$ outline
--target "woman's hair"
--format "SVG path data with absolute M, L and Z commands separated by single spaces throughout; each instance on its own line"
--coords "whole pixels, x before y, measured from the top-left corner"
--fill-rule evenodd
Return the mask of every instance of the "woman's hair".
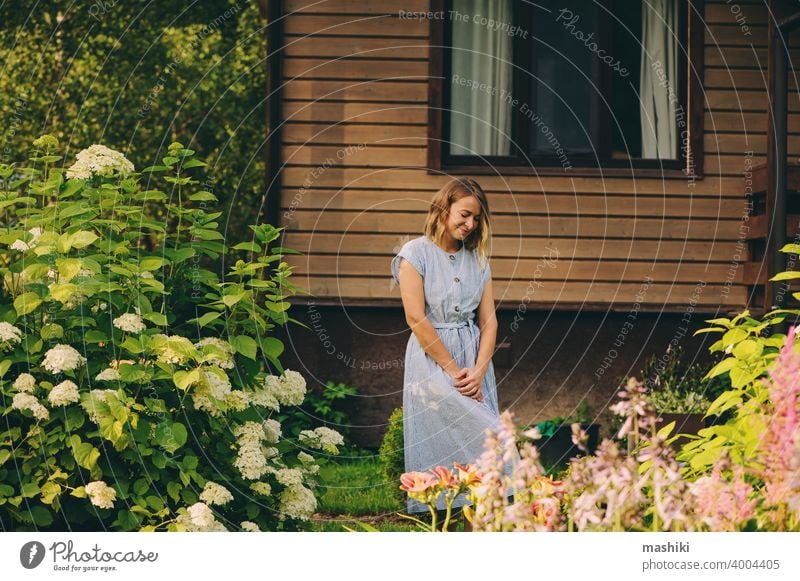
M 444 223 L 448 212 L 453 203 L 466 197 L 473 196 L 477 199 L 481 209 L 478 226 L 472 231 L 464 241 L 464 248 L 471 250 L 476 249 L 479 262 L 482 267 L 486 264 L 489 254 L 489 242 L 491 237 L 490 222 L 490 214 L 487 197 L 480 185 L 474 180 L 470 178 L 454 178 L 446 184 L 433 196 L 426 221 L 424 235 L 441 246 L 444 236 Z

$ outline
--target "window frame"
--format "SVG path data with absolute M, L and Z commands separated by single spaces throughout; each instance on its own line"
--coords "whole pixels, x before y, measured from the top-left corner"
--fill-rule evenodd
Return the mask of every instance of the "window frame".
M 451 83 L 446 82 L 449 77 L 450 26 L 448 18 L 430 19 L 430 36 L 428 140 L 428 173 L 516 175 L 559 176 L 617 176 L 674 178 L 703 178 L 703 145 L 704 99 L 702 86 L 704 37 L 702 18 L 705 0 L 679 0 L 682 25 L 680 53 L 688 56 L 679 63 L 679 87 L 686 116 L 690 157 L 683 149 L 683 139 L 678 139 L 679 156 L 678 160 L 640 159 L 602 159 L 598 162 L 594 155 L 587 157 L 570 156 L 573 161 L 588 159 L 590 166 L 581 166 L 574 163 L 567 170 L 552 156 L 530 156 L 526 159 L 520 152 L 511 156 L 454 156 L 447 153 L 450 116 L 446 114 Z M 513 71 L 514 87 L 522 94 L 529 94 L 530 77 L 520 67 L 530 70 L 530 62 L 523 56 L 530 52 L 523 49 L 524 39 L 515 35 L 513 49 L 515 66 Z M 528 151 L 527 135 L 519 133 L 521 112 L 513 108 L 512 139 L 520 146 L 512 148 Z M 452 0 L 431 0 L 431 10 L 447 15 L 452 8 Z M 593 115 L 593 120 L 598 120 L 606 126 L 598 128 L 598 134 L 610 141 L 610 125 L 603 123 L 604 115 Z M 514 0 L 512 8 L 516 12 L 525 3 Z M 608 75 L 601 75 L 600 80 L 609 79 Z

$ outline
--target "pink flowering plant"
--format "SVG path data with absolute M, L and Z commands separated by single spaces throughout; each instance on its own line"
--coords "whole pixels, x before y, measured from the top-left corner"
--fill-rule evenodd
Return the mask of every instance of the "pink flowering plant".
M 75 162 L 64 168 L 55 137 L 44 136 L 34 142 L 35 151 L 28 164 L 0 167 L 0 209 L 4 214 L 0 234 L 0 366 L 0 521 L 14 530 L 154 530 L 189 531 L 295 529 L 314 513 L 319 454 L 336 454 L 343 440 L 337 432 L 320 426 L 287 440 L 274 416 L 283 408 L 301 405 L 307 388 L 303 376 L 279 365 L 283 346 L 273 331 L 289 321 L 287 298 L 300 291 L 291 282 L 291 268 L 282 260 L 288 250 L 275 245 L 281 231 L 264 223 L 252 227 L 252 240 L 229 247 L 221 233 L 215 195 L 195 175 L 206 164 L 194 158 L 194 151 L 174 142 L 159 163 L 138 173 L 122 153 L 98 144 L 79 153 Z
M 462 494 L 472 495 L 474 490 L 480 483 L 480 477 L 473 465 L 454 464 L 455 472 L 444 466 L 439 466 L 427 472 L 409 472 L 401 475 L 401 481 L 400 490 L 406 492 L 410 498 L 428 506 L 431 516 L 430 525 L 410 515 L 401 515 L 415 522 L 424 530 L 432 532 L 447 531 L 451 522 L 453 505 L 457 497 Z M 445 515 L 441 525 L 438 521 L 437 502 L 442 497 L 446 505 Z

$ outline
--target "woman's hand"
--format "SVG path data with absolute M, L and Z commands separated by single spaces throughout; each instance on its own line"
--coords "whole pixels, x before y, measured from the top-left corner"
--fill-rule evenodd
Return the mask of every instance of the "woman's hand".
M 461 394 L 474 399 L 479 402 L 483 402 L 482 387 L 484 372 L 476 368 L 462 368 L 453 378 L 454 382 L 454 386 Z

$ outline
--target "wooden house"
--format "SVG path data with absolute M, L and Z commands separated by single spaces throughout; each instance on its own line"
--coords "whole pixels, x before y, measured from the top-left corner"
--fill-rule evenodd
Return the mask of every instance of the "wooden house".
M 800 106 L 792 61 L 798 55 L 796 39 L 785 26 L 791 2 L 695 0 L 528 2 L 509 0 L 288 0 L 269 2 L 269 183 L 267 219 L 285 228 L 284 244 L 304 254 L 293 258 L 296 280 L 314 295 L 296 300 L 295 313 L 308 327 L 287 330 L 288 363 L 321 386 L 328 380 L 348 382 L 361 391 L 355 415 L 363 443 L 373 443 L 392 408 L 399 406 L 407 328 L 388 264 L 400 245 L 421 233 L 431 196 L 452 176 L 473 176 L 488 193 L 493 220 L 492 266 L 500 327 L 496 357 L 501 407 L 511 407 L 523 423 L 571 413 L 580 400 L 588 400 L 597 414 L 606 408 L 620 378 L 639 373 L 643 358 L 680 345 L 693 360 L 707 350 L 691 333 L 713 315 L 774 305 L 775 292 L 765 279 L 779 267 L 772 259 L 782 238 L 772 235 L 779 161 L 799 158 Z M 788 85 L 775 78 L 774 54 L 782 49 L 788 58 Z M 789 108 L 783 126 L 772 113 L 777 86 Z M 790 186 L 799 180 L 789 167 Z

